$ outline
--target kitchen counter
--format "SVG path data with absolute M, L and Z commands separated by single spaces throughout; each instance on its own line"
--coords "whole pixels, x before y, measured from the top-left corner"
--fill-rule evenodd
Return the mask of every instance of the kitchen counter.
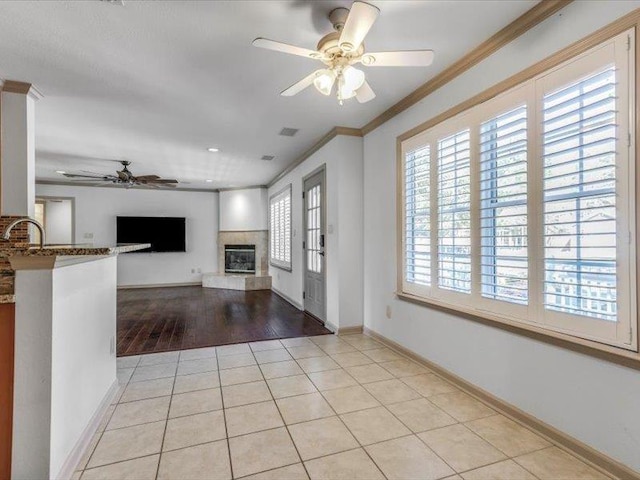
M 148 248 L 147 244 L 98 247 L 89 245 L 50 245 L 42 249 L 26 245 L 4 253 L 14 273 L 15 315 L 12 456 L 12 480 L 70 478 L 82 453 L 99 427 L 100 421 L 118 389 L 116 370 L 117 254 Z
M 118 244 L 114 246 L 95 246 L 91 244 L 54 244 L 46 245 L 41 249 L 39 245 L 24 243 L 4 244 L 0 243 L 0 261 L 6 266 L 0 270 L 0 304 L 9 303 L 15 303 L 15 297 L 13 290 L 15 269 L 37 269 L 68 265 L 85 262 L 92 259 L 143 250 L 151 246 L 147 244 Z
M 5 248 L 0 248 L 0 257 L 25 256 L 87 256 L 96 255 L 100 256 L 127 253 L 142 250 L 150 247 L 150 244 L 118 244 L 114 246 L 96 246 L 89 244 L 59 244 L 46 245 L 42 248 L 33 244 L 23 245 L 19 244 Z

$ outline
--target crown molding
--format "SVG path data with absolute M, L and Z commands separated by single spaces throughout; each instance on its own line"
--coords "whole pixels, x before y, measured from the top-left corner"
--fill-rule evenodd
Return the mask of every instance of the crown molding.
M 574 0 L 542 0 L 515 20 L 469 52 L 443 71 L 422 85 L 391 107 L 360 128 L 356 128 L 335 126 L 292 163 L 272 179 L 267 185 L 271 187 L 326 144 L 337 135 L 345 135 L 362 137 L 366 135 L 431 94 L 467 71 L 498 50 L 525 33 L 570 4 Z
M 261 189 L 267 189 L 269 185 L 254 185 L 252 186 L 243 187 L 239 187 L 219 188 L 218 190 L 219 192 L 234 191 L 240 190 Z
M 35 100 L 43 99 L 43 94 L 33 85 L 29 83 L 10 80 L 4 80 L 1 86 L 1 91 L 3 92 L 20 94 L 27 95 Z
M 441 72 L 394 105 L 362 127 L 362 132 L 366 135 L 391 119 L 464 73 L 503 47 L 553 15 L 573 1 L 574 0 L 543 0 L 501 30 L 479 45 Z
M 67 186 L 89 188 L 111 188 L 125 190 L 124 187 L 112 184 L 96 185 L 88 185 L 79 183 L 51 180 L 36 180 L 36 185 L 46 185 Z M 168 189 L 164 188 L 156 188 L 141 186 L 129 187 L 134 190 L 144 190 L 170 192 L 174 191 L 187 192 L 214 193 L 219 193 L 219 189 L 209 189 L 193 188 L 195 189 L 177 187 Z

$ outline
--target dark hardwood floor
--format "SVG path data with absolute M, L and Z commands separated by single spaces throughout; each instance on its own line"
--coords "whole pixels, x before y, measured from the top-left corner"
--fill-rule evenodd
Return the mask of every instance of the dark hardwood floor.
M 118 356 L 186 349 L 291 337 L 327 334 L 332 333 L 311 316 L 300 311 L 269 290 L 245 292 L 229 290 L 194 287 L 172 287 L 119 290 L 117 310 L 117 352 Z

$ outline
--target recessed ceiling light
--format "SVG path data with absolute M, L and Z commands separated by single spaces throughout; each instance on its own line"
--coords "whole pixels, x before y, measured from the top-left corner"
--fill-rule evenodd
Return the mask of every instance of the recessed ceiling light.
M 218 152 L 219 152 L 219 149 L 214 147 L 211 147 L 207 149 L 208 151 L 213 153 Z
M 210 183 L 214 182 L 213 181 L 212 179 L 206 179 L 205 182 Z
M 66 172 L 67 171 L 58 170 L 57 169 L 55 173 L 60 174 L 65 174 Z

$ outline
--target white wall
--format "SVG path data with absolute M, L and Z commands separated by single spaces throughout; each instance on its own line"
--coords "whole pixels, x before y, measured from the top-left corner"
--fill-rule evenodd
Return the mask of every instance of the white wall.
M 0 92 L 0 116 L 2 120 L 2 128 L 0 128 L 0 143 L 2 163 L 0 167 L 0 188 L 2 215 L 26 215 L 33 217 L 35 209 L 35 99 L 30 95 L 7 92 Z
M 270 188 L 269 197 L 292 183 L 292 271 L 289 272 L 270 266 L 273 288 L 285 295 L 301 308 L 303 304 L 303 253 L 302 249 L 303 233 L 303 207 L 302 200 L 303 178 L 322 166 L 326 165 L 326 233 L 325 238 L 327 321 L 335 327 L 341 328 L 362 325 L 363 313 L 363 278 L 363 203 L 362 139 L 357 137 L 337 136 Z
M 116 216 L 174 216 L 186 218 L 187 251 L 166 253 L 131 253 L 118 256 L 118 286 L 173 284 L 200 282 L 201 272 L 217 272 L 218 193 L 203 192 L 138 190 L 94 187 L 46 185 L 37 184 L 37 195 L 44 196 L 75 197 L 76 216 L 75 243 L 92 243 L 96 245 L 112 245 L 116 243 Z
M 116 360 L 115 349 L 116 321 L 116 258 L 108 257 L 48 270 L 18 270 L 16 277 L 16 336 L 12 475 L 14 479 L 58 478 L 86 429 L 116 384 Z
M 232 190 L 222 191 L 219 194 L 220 210 L 220 231 L 237 231 L 268 230 L 268 200 L 266 188 L 250 188 L 252 189 Z
M 396 189 L 395 152 L 397 136 L 587 35 L 640 5 L 639 1 L 575 2 L 419 103 L 366 136 L 364 140 L 364 229 L 365 233 L 364 308 L 365 326 L 399 343 L 484 389 L 636 470 L 640 470 L 640 372 L 431 309 L 398 300 L 394 294 L 396 287 Z M 386 319 L 385 310 L 388 305 L 392 307 L 392 319 Z
M 73 243 L 73 208 L 71 200 L 45 200 L 45 230 L 46 242 L 49 244 L 60 244 Z

